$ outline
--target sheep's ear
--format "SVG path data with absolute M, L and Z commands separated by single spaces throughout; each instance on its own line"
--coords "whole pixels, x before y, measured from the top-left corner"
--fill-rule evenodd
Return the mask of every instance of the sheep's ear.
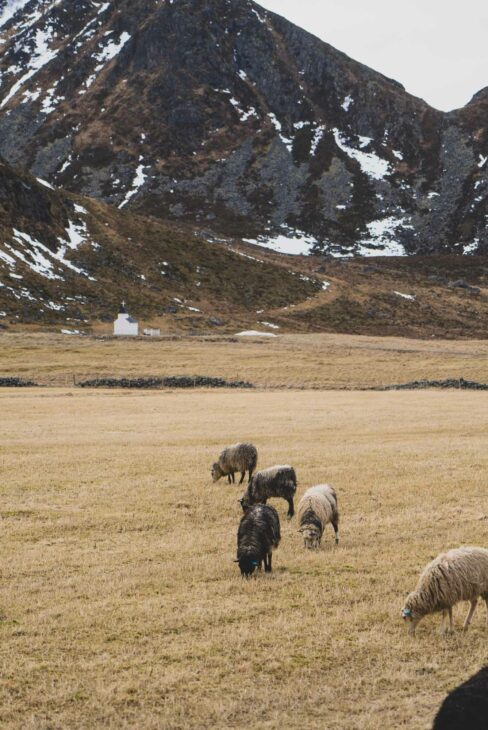
M 234 559 L 233 561 L 234 563 L 238 563 L 240 561 L 238 559 Z

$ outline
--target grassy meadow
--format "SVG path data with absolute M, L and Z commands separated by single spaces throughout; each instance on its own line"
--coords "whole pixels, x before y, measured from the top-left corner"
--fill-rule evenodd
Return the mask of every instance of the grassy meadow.
M 0 375 L 18 376 L 47 384 L 67 385 L 84 378 L 164 375 L 210 375 L 232 380 L 243 379 L 263 388 L 360 388 L 402 383 L 418 379 L 463 378 L 487 383 L 488 340 L 445 340 L 329 334 L 298 335 L 288 334 L 273 338 L 216 336 L 212 337 L 181 336 L 131 339 L 71 336 L 41 333 L 2 333 L 0 337 Z
M 8 728 L 55 730 L 69 728 L 314 728 L 361 730 L 383 728 L 427 729 L 444 694 L 487 661 L 485 607 L 479 606 L 467 635 L 459 630 L 466 606 L 455 609 L 456 634 L 441 638 L 439 616 L 421 622 L 414 640 L 407 636 L 399 614 L 405 594 L 414 587 L 420 568 L 440 551 L 461 544 L 487 545 L 488 394 L 471 392 L 390 392 L 386 393 L 297 391 L 99 392 L 57 389 L 0 390 L 1 507 L 2 557 L 0 605 L 0 726 Z M 240 488 L 210 481 L 210 466 L 223 445 L 247 438 L 258 445 L 261 467 L 285 461 L 295 465 L 299 482 L 298 498 L 310 484 L 328 481 L 337 488 L 341 515 L 341 544 L 335 548 L 330 527 L 319 552 L 304 552 L 295 520 L 286 521 L 286 503 L 275 500 L 282 523 L 282 543 L 274 556 L 272 573 L 243 581 L 234 562 Z

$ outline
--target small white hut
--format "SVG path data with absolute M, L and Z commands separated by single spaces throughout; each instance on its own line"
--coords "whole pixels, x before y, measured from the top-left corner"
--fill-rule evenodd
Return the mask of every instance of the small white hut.
M 124 301 L 122 303 L 117 318 L 114 322 L 114 336 L 138 336 L 139 332 L 139 326 L 137 321 L 129 315 Z

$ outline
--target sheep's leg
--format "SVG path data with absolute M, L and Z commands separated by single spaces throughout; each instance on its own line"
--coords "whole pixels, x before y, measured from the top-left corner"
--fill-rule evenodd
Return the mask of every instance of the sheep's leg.
M 268 572 L 272 572 L 272 552 L 269 552 L 267 555 L 267 566 L 265 566 L 265 571 Z
M 294 513 L 294 505 L 293 500 L 292 498 L 288 498 L 287 500 L 289 507 L 288 513 L 287 515 L 290 520 L 293 517 Z
M 447 609 L 446 609 L 442 611 L 442 618 L 440 632 L 441 634 L 445 634 L 449 632 L 446 626 L 446 621 L 448 614 L 448 613 Z
M 245 470 L 244 472 L 241 472 L 241 478 L 239 482 L 239 485 L 241 485 L 244 479 L 245 474 Z
M 485 602 L 487 610 L 487 626 L 488 624 L 488 595 L 487 593 L 484 597 Z
M 470 603 L 470 607 L 463 626 L 463 631 L 467 631 L 477 604 L 478 600 L 477 598 L 473 599 Z
M 338 523 L 336 522 L 332 522 L 332 524 L 335 534 L 335 542 L 337 546 L 339 543 L 339 538 Z
M 229 474 L 227 475 L 228 481 L 228 483 L 231 484 L 231 475 Z
M 253 469 L 251 469 L 253 468 L 249 469 L 249 476 L 248 481 L 249 483 L 252 477 L 252 475 Z
M 449 607 L 448 611 L 449 617 L 449 624 L 450 630 L 452 633 L 454 632 L 454 628 L 453 617 L 452 607 Z
M 232 483 L 235 484 L 235 478 L 233 470 L 231 473 Z

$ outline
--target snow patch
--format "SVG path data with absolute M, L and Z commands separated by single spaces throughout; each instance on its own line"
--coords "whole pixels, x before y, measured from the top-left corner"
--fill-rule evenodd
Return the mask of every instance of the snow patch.
M 350 146 L 347 142 L 344 134 L 335 128 L 333 131 L 335 142 L 340 149 L 352 159 L 356 160 L 364 173 L 373 179 L 378 180 L 383 180 L 385 176 L 390 173 L 390 164 L 385 160 L 380 158 L 373 152 L 369 153 L 358 150 Z M 360 137 L 360 146 L 364 147 L 371 142 L 371 139 L 366 137 Z
M 354 103 L 354 99 L 349 95 L 347 95 L 344 99 L 342 104 L 341 106 L 343 110 L 347 112 L 349 109 L 352 103 Z
M 406 255 L 404 247 L 401 243 L 395 240 L 395 236 L 398 228 L 402 227 L 412 229 L 411 225 L 405 222 L 405 218 L 396 218 L 391 216 L 383 219 L 379 219 L 371 222 L 367 225 L 368 232 L 370 237 L 360 241 L 360 247 L 358 253 L 364 256 L 402 256 Z
M 29 0 L 8 0 L 6 6 L 0 14 L 0 28 L 6 25 L 11 18 L 29 2 Z
M 124 200 L 118 207 L 121 209 L 127 205 L 132 198 L 136 195 L 147 179 L 147 175 L 144 171 L 146 166 L 143 164 L 141 164 L 137 167 L 134 179 L 132 183 L 132 188 L 127 193 Z M 139 162 L 143 163 L 143 157 L 140 155 Z
M 106 47 L 99 53 L 95 56 L 96 60 L 103 64 L 114 59 L 120 52 L 125 45 L 131 38 L 130 34 L 124 31 L 120 36 L 118 42 L 110 41 Z
M 250 243 L 285 254 L 294 255 L 305 255 L 309 254 L 312 248 L 316 243 L 316 239 L 299 231 L 287 235 L 281 234 L 277 236 L 268 238 L 261 236 L 256 239 L 243 239 L 245 242 Z
M 0 104 L 0 108 L 3 108 L 25 83 L 31 78 L 42 68 L 56 57 L 57 51 L 50 50 L 48 44 L 52 39 L 53 35 L 53 31 L 50 27 L 45 30 L 38 29 L 36 32 L 34 49 L 33 49 L 27 66 L 28 70 L 17 82 L 13 84 L 7 95 Z
M 234 107 L 238 113 L 240 118 L 240 121 L 245 122 L 249 117 L 253 116 L 258 117 L 255 107 L 251 107 L 248 111 L 244 111 L 241 106 L 239 101 L 232 97 L 229 100 Z
M 293 145 L 293 139 L 286 137 L 282 134 L 282 125 L 280 121 L 279 121 L 274 113 L 270 112 L 268 115 L 283 144 L 287 147 L 288 151 L 291 152 Z
M 36 178 L 37 182 L 51 190 L 55 190 L 55 188 L 48 182 L 40 178 Z
M 318 146 L 323 137 L 325 130 L 325 126 L 321 124 L 315 131 L 313 139 L 312 138 L 310 153 L 314 156 L 316 152 Z
M 276 337 L 277 335 L 267 332 L 262 332 L 254 330 L 247 330 L 236 334 L 236 336 L 245 337 Z
M 88 213 L 88 211 L 83 207 L 75 203 L 74 204 L 74 208 L 75 212 L 76 212 L 83 215 L 87 215 Z
M 23 248 L 21 252 L 9 244 L 5 244 L 9 249 L 13 255 L 29 267 L 34 272 L 50 280 L 60 280 L 62 277 L 54 273 L 53 266 L 53 262 L 49 259 L 50 250 L 38 241 L 23 232 L 13 229 L 14 241 Z M 28 243 L 29 249 L 24 245 Z
M 404 293 L 398 291 L 394 291 L 393 293 L 398 296 L 407 300 L 414 301 L 415 301 L 416 297 L 415 295 L 412 295 Z
M 463 253 L 465 254 L 469 254 L 473 253 L 478 250 L 479 242 L 479 238 L 475 238 L 472 242 L 463 246 Z

